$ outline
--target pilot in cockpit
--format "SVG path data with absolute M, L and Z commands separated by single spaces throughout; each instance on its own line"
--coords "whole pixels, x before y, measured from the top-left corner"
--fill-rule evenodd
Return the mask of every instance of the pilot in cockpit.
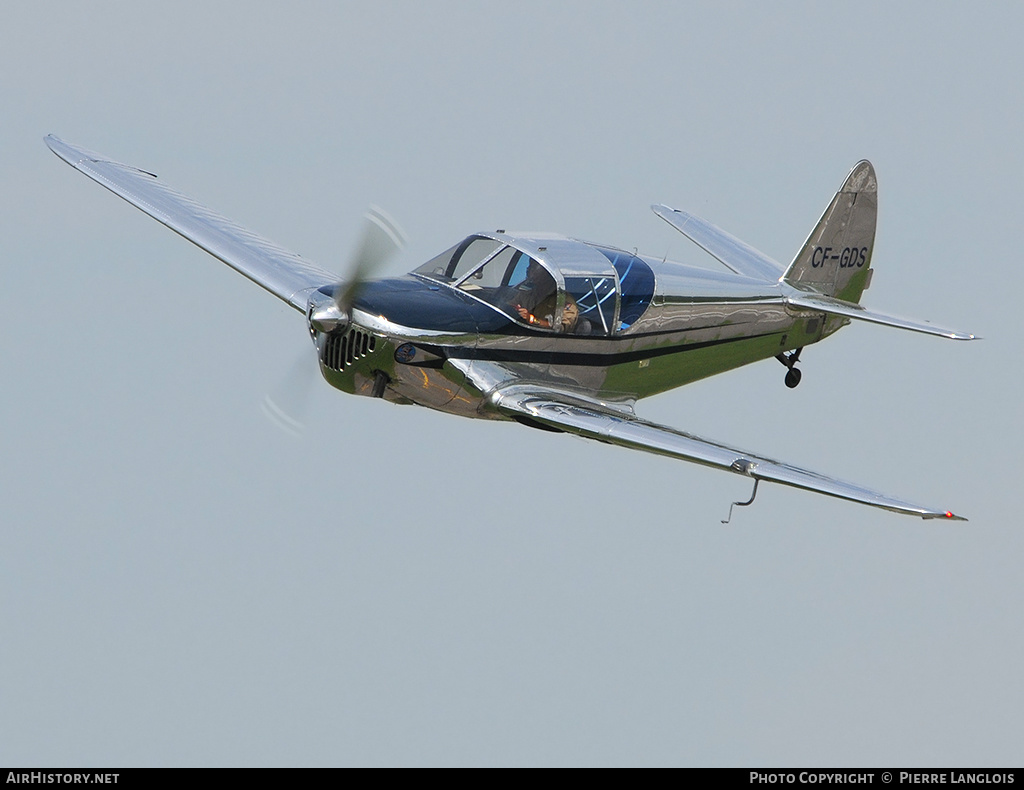
M 524 279 L 518 285 L 508 285 L 504 297 L 505 302 L 527 323 L 544 328 L 552 328 L 557 306 L 557 291 L 554 279 L 538 262 L 531 260 Z M 578 320 L 579 312 L 575 300 L 567 294 L 562 316 L 560 330 L 564 332 L 572 332 Z

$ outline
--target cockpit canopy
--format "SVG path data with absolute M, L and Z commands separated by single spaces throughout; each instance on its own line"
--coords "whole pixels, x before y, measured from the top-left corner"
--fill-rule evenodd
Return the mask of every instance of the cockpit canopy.
M 585 243 L 559 236 L 538 235 L 512 236 L 501 233 L 473 235 L 416 269 L 414 273 L 454 287 L 498 309 L 516 321 L 536 328 L 566 334 L 607 336 L 628 329 L 648 307 L 653 296 L 655 283 L 653 271 L 642 259 L 630 253 Z

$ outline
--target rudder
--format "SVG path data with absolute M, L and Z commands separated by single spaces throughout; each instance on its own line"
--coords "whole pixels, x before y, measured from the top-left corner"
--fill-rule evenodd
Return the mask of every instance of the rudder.
M 874 241 L 877 215 L 877 180 L 873 166 L 865 159 L 856 164 L 840 189 L 836 194 L 782 278 L 792 285 L 809 286 L 819 293 L 856 304 L 870 281 L 870 267 Z

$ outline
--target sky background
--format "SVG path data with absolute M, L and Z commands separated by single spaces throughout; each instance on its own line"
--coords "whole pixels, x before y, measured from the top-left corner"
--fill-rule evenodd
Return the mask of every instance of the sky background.
M 1024 6 L 1001 2 L 979 11 L 964 3 L 380 2 L 369 3 L 5 3 L 0 42 L 0 266 L 0 766 L 443 765 L 1020 766 L 1024 761 L 1024 542 L 1020 527 L 1022 217 Z M 770 360 L 640 402 L 640 416 L 970 517 L 969 524 L 925 522 L 775 485 L 762 486 L 756 503 L 721 526 L 730 502 L 750 494 L 740 477 L 586 441 L 343 395 L 320 381 L 310 396 L 307 432 L 295 439 L 264 416 L 260 402 L 299 364 L 315 365 L 301 316 L 51 155 L 41 140 L 47 132 L 156 173 L 177 189 L 327 268 L 343 272 L 367 204 L 378 203 L 398 218 L 411 240 L 389 272 L 408 271 L 473 231 L 503 227 L 561 232 L 692 263 L 713 262 L 649 211 L 659 201 L 702 215 L 777 259 L 788 263 L 855 161 L 869 157 L 879 173 L 880 212 L 868 306 L 977 333 L 986 339 L 966 344 L 868 325 L 854 325 L 802 354 L 803 384 L 788 391 L 782 366 Z

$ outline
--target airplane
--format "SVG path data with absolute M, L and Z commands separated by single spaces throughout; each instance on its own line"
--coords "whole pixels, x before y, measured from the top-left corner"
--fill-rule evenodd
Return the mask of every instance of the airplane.
M 372 273 L 402 244 L 400 230 L 384 212 L 374 209 L 367 213 L 361 244 L 344 280 L 249 231 L 166 186 L 156 175 L 47 135 L 44 141 L 59 158 L 230 266 L 305 316 L 324 380 L 342 392 L 421 406 L 464 417 L 515 421 L 531 428 L 566 433 L 729 471 L 755 481 L 751 497 L 730 507 L 751 505 L 761 481 L 778 483 L 924 519 L 967 520 L 947 509 L 922 506 L 639 418 L 634 409 L 638 400 L 751 363 L 774 358 L 784 365 L 786 387 L 801 383 L 800 352 L 856 320 L 960 340 L 974 340 L 975 336 L 881 313 L 859 305 L 871 281 L 877 208 L 877 179 L 871 163 L 858 161 L 789 265 L 785 267 L 706 220 L 666 205 L 651 206 L 655 214 L 724 265 L 724 272 L 656 259 L 619 248 L 550 233 L 497 230 L 472 234 L 404 276 L 371 280 Z

